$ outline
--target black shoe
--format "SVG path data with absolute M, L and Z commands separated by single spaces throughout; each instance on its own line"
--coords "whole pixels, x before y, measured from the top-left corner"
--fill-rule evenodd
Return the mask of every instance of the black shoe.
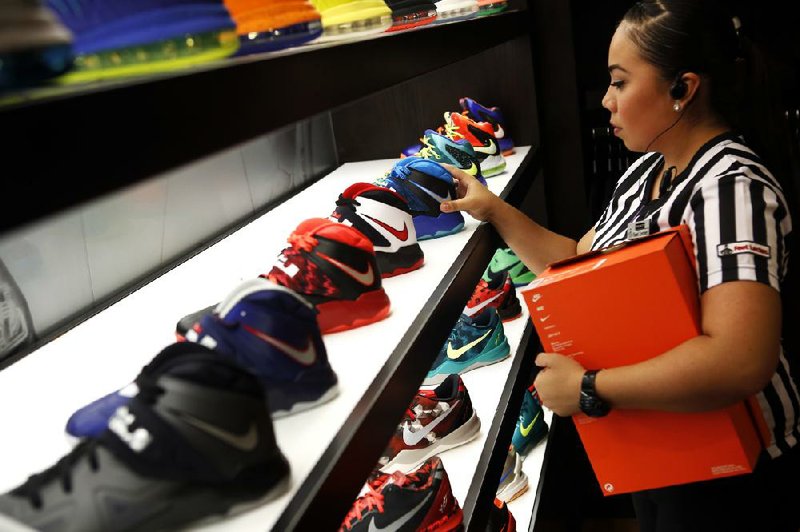
M 120 407 L 109 421 L 108 429 L 97 438 L 87 438 L 53 466 L 0 497 L 0 513 L 40 530 L 51 532 L 140 531 L 168 530 L 200 521 L 211 521 L 263 504 L 288 490 L 289 465 L 277 445 L 263 389 L 250 373 L 201 345 L 181 342 L 168 346 L 161 354 L 159 368 L 140 383 L 139 393 L 126 405 Z

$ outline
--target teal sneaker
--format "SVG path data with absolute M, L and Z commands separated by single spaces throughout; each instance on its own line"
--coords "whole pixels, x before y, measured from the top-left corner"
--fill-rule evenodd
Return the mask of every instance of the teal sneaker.
M 544 414 L 536 392 L 532 384 L 527 390 L 524 396 L 522 406 L 512 439 L 512 445 L 522 457 L 526 454 L 540 442 L 547 435 L 549 428 L 544 418 Z
M 486 281 L 490 281 L 490 274 L 494 274 L 504 271 L 508 271 L 513 283 L 517 287 L 523 286 L 528 284 L 536 278 L 536 275 L 528 269 L 516 255 L 512 249 L 508 248 L 498 248 L 494 254 L 482 277 Z
M 482 311 L 472 317 L 462 314 L 451 332 L 447 341 L 442 347 L 431 369 L 424 380 L 422 385 L 432 385 L 441 383 L 451 374 L 462 374 L 473 369 L 498 362 L 510 356 L 510 346 L 506 337 L 503 324 L 495 307 L 485 307 Z

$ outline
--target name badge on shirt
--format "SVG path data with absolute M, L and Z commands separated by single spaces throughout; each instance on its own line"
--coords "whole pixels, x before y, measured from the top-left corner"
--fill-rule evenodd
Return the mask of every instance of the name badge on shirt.
M 650 235 L 650 225 L 648 220 L 640 220 L 632 222 L 628 225 L 627 234 L 627 239 L 630 240 L 644 237 Z

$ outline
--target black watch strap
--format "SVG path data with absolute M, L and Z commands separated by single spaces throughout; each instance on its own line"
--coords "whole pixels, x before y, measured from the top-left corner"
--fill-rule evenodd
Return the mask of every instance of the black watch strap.
M 581 382 L 580 399 L 580 409 L 587 415 L 591 417 L 601 417 L 607 415 L 610 410 L 610 405 L 597 396 L 595 383 L 597 373 L 601 370 L 587 370 L 584 374 Z

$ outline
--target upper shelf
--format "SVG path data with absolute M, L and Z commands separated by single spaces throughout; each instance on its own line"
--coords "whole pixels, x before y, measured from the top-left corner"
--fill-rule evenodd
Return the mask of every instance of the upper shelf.
M 13 179 L 14 202 L 19 208 L 0 217 L 0 235 L 19 226 L 233 146 L 295 122 L 342 105 L 495 46 L 529 32 L 524 7 L 459 22 L 438 24 L 329 45 L 309 45 L 288 50 L 219 61 L 205 66 L 157 77 L 135 78 L 125 82 L 101 83 L 28 93 L 0 107 L 0 141 L 5 157 L 6 179 Z

